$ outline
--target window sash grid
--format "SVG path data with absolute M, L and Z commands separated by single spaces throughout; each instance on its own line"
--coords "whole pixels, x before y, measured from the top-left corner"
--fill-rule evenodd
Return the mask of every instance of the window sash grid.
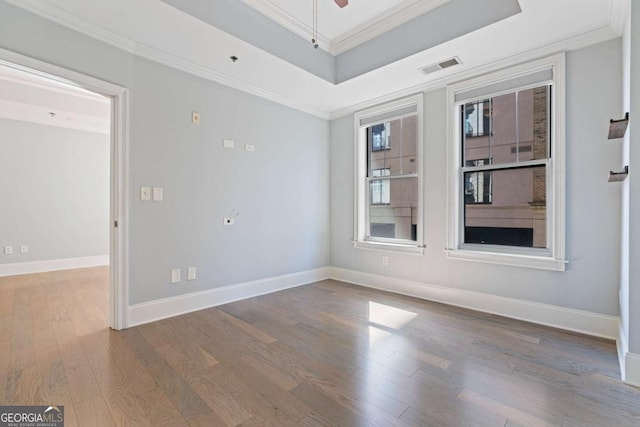
M 421 248 L 426 247 L 423 245 L 416 245 L 416 241 L 412 240 L 393 238 L 377 237 L 373 237 L 368 234 L 364 237 L 366 242 L 382 243 L 389 244 L 406 245 L 415 246 Z
M 403 113 L 396 115 L 386 116 L 383 118 L 370 122 L 366 122 L 366 118 L 361 119 L 360 129 L 366 130 L 366 129 L 371 127 L 400 119 L 409 118 L 407 117 L 417 116 L 416 111 L 411 112 Z
M 546 158 L 544 159 L 537 159 L 528 161 L 520 162 L 515 162 L 500 164 L 493 164 L 474 166 L 464 166 L 459 169 L 463 173 L 486 171 L 504 170 L 526 168 L 534 167 L 539 166 L 550 166 L 550 158 Z
M 380 181 L 394 179 L 395 179 L 418 178 L 418 174 L 413 173 L 411 174 L 396 175 L 376 176 L 368 176 L 365 178 L 367 183 L 369 183 L 375 181 Z

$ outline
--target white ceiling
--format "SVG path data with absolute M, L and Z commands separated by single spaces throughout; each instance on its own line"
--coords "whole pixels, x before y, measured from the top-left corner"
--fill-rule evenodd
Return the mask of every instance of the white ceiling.
M 3 0 L 130 52 L 321 117 L 336 118 L 363 107 L 429 88 L 442 87 L 447 83 L 511 63 L 582 47 L 620 36 L 625 19 L 627 0 L 519 0 L 521 13 L 363 74 L 339 84 L 333 84 L 161 1 L 155 0 L 93 0 Z M 418 72 L 419 68 L 457 55 L 464 64 L 428 75 Z M 241 58 L 236 62 L 229 61 L 230 54 Z M 355 1 L 365 2 L 371 0 L 351 0 L 350 8 Z
M 317 29 L 320 47 L 334 55 L 341 53 L 348 49 L 368 41 L 374 37 L 399 26 L 418 16 L 446 3 L 451 0 L 351 0 L 345 8 L 339 8 L 333 0 L 317 0 Z M 310 40 L 313 26 L 313 0 L 240 0 L 243 2 L 306 40 Z
M 111 108 L 110 99 L 67 83 L 31 73 L 8 66 L 0 65 L 0 117 L 8 119 L 104 134 L 110 134 L 110 114 Z

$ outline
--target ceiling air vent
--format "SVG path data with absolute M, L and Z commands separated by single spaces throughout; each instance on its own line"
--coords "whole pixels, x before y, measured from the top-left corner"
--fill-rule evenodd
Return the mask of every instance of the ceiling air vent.
M 457 65 L 461 63 L 460 59 L 456 56 L 446 60 L 420 68 L 420 69 L 424 74 L 428 74 L 448 68 Z

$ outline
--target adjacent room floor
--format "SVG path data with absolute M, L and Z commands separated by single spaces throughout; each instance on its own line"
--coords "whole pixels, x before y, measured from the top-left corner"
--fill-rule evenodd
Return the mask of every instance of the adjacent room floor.
M 139 426 L 258 426 L 472 426 L 640 426 L 640 390 L 620 383 L 615 343 L 499 317 L 331 281 L 325 281 L 117 332 L 107 329 L 107 268 L 88 269 L 0 278 L 0 405 L 32 404 L 64 405 L 66 426 L 134 425 Z

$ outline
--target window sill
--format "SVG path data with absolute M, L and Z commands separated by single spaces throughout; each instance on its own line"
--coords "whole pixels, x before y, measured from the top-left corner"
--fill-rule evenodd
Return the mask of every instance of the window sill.
M 547 270 L 564 272 L 566 269 L 567 260 L 559 259 L 543 256 L 527 255 L 511 254 L 491 252 L 457 249 L 459 250 L 446 249 L 447 257 L 450 259 L 464 260 L 511 266 Z
M 382 251 L 398 252 L 419 255 L 424 255 L 424 247 L 417 246 L 413 245 L 408 245 L 388 243 L 375 242 L 363 241 L 354 241 L 354 248 L 363 250 Z

